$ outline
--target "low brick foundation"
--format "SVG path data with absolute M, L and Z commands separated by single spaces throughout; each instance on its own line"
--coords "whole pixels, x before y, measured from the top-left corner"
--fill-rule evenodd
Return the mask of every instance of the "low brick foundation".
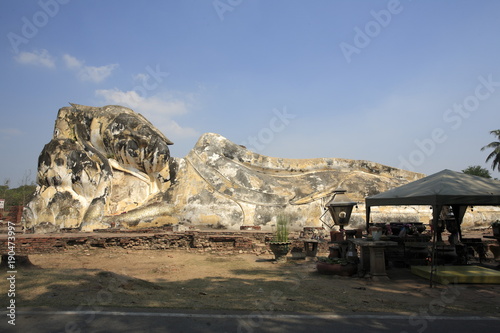
M 184 249 L 202 252 L 249 253 L 261 254 L 270 253 L 267 243 L 272 239 L 273 233 L 258 231 L 209 231 L 159 232 L 153 233 L 151 229 L 146 231 L 105 232 L 105 231 L 90 233 L 73 232 L 42 234 L 25 234 L 15 233 L 15 255 L 24 255 L 59 252 L 77 248 L 102 247 L 102 248 L 119 247 L 128 249 L 147 250 L 178 249 Z M 7 254 L 9 246 L 7 234 L 0 234 L 0 254 Z M 292 247 L 304 248 L 304 243 L 297 237 L 291 237 Z M 320 245 L 319 250 L 325 252 L 329 250 L 326 242 Z

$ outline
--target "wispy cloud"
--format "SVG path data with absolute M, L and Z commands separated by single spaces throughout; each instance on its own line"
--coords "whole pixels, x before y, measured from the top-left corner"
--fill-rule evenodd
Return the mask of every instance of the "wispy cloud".
M 20 52 L 15 58 L 16 61 L 23 64 L 27 64 L 45 67 L 50 68 L 55 68 L 55 62 L 53 57 L 49 53 L 45 48 L 40 50 L 35 50 L 32 52 Z
M 83 62 L 72 56 L 68 54 L 64 54 L 63 56 L 63 60 L 67 68 L 72 69 L 81 69 L 83 66 Z
M 180 115 L 188 113 L 190 105 L 194 98 L 192 94 L 173 93 L 165 94 L 161 94 L 145 97 L 141 96 L 134 90 L 128 91 L 124 91 L 116 89 L 100 90 L 95 91 L 97 96 L 103 98 L 106 104 L 114 104 L 128 107 L 142 114 L 166 135 L 179 138 L 195 137 L 200 134 L 192 128 L 180 126 L 178 123 L 171 119 L 172 116 Z
M 62 59 L 66 67 L 67 68 L 75 72 L 78 79 L 82 81 L 88 81 L 98 83 L 103 81 L 112 74 L 113 71 L 120 66 L 117 64 L 111 64 L 100 66 L 86 66 L 84 61 L 68 54 L 63 54 Z M 50 68 L 56 68 L 56 59 L 45 49 L 40 50 L 35 50 L 31 52 L 21 52 L 14 57 L 16 61 L 22 64 L 35 65 Z
M 81 80 L 85 81 L 100 82 L 107 78 L 111 74 L 114 69 L 118 68 L 118 64 L 108 64 L 110 65 L 99 66 L 101 67 L 88 66 L 84 66 L 80 71 L 78 75 Z
M 133 75 L 133 79 L 136 81 L 144 82 L 144 81 L 149 79 L 150 76 L 144 73 L 138 73 L 140 74 Z
M 18 129 L 14 128 L 0 128 L 0 137 L 4 139 L 10 139 L 14 137 L 16 137 L 22 134 L 22 131 Z
M 117 64 L 110 64 L 97 67 L 95 66 L 85 66 L 83 61 L 76 58 L 68 54 L 63 54 L 63 60 L 67 68 L 76 71 L 78 78 L 83 81 L 89 81 L 97 83 L 102 81 L 109 77 L 115 69 L 120 66 Z

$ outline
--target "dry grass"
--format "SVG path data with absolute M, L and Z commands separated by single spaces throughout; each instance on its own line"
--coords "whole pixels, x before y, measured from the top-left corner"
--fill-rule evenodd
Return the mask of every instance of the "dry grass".
M 384 312 L 409 314 L 425 310 L 434 304 L 443 304 L 442 313 L 472 313 L 484 315 L 498 315 L 500 308 L 500 286 L 490 285 L 476 285 L 429 288 L 427 281 L 412 275 L 405 269 L 394 269 L 389 271 L 391 280 L 378 282 L 356 277 L 352 278 L 318 275 L 313 262 L 293 261 L 283 264 L 274 264 L 269 256 L 258 257 L 253 255 L 222 256 L 176 251 L 128 251 L 120 249 L 93 249 L 85 251 L 73 250 L 59 254 L 31 255 L 30 260 L 38 267 L 34 269 L 19 269 L 16 277 L 17 303 L 19 307 L 44 307 L 70 309 L 82 307 L 144 307 L 194 309 L 208 309 L 311 312 Z M 6 293 L 1 293 L 0 299 L 1 304 L 6 304 Z M 0 282 L 1 289 L 6 291 L 6 279 Z M 446 303 L 438 302 L 447 296 Z M 453 302 L 449 301 L 454 294 Z

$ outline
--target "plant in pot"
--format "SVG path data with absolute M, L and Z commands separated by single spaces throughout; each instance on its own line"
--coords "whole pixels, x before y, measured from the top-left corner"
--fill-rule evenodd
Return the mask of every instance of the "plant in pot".
M 277 262 L 282 262 L 286 261 L 286 256 L 289 252 L 291 243 L 288 239 L 289 233 L 289 217 L 284 214 L 279 214 L 276 219 L 276 231 L 273 238 L 269 243 L 270 248 L 274 255 Z

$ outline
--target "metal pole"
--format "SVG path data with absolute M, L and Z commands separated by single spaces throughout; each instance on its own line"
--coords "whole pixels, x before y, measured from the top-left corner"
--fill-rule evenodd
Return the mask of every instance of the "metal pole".
M 437 227 L 437 223 L 434 223 L 434 218 L 433 220 L 433 235 L 431 255 L 431 260 L 430 279 L 430 288 L 434 287 L 433 286 L 433 280 L 435 269 L 435 259 L 436 245 Z
M 436 241 L 438 229 L 438 222 L 440 215 L 442 207 L 442 205 L 434 205 L 432 206 L 433 210 L 433 220 L 432 218 L 433 234 L 431 260 L 430 281 L 430 286 L 432 289 L 433 285 L 433 281 L 434 275 L 436 271 L 437 270 L 435 265 L 436 255 L 436 247 L 437 239 Z

